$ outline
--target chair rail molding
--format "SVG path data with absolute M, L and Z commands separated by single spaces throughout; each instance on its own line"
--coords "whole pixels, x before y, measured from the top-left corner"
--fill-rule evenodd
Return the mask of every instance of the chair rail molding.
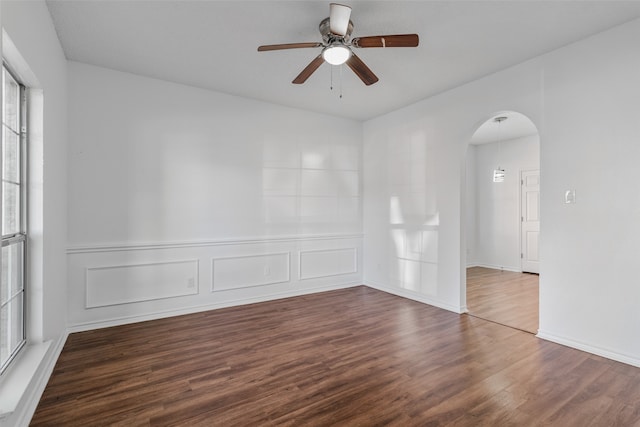
M 240 245 L 245 245 L 265 243 L 313 241 L 345 239 L 363 239 L 363 234 L 360 233 L 356 234 L 330 234 L 270 236 L 261 236 L 237 238 L 196 240 L 159 242 L 135 242 L 101 243 L 74 245 L 68 246 L 65 252 L 69 255 L 97 252 L 131 251 L 148 250 L 182 248 L 189 248 L 213 246 Z

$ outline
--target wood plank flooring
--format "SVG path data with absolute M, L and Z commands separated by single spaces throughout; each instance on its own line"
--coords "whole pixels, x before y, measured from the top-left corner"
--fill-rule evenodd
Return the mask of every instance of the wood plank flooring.
M 470 314 L 488 320 L 536 334 L 538 330 L 539 318 L 539 276 L 534 274 L 505 271 L 480 267 L 467 268 L 467 306 Z
M 32 421 L 32 426 L 193 426 L 268 426 L 272 425 L 349 426 L 627 426 L 640 425 L 640 369 L 538 339 L 533 335 L 467 315 L 459 315 L 362 286 L 353 288 L 79 333 L 70 335 Z

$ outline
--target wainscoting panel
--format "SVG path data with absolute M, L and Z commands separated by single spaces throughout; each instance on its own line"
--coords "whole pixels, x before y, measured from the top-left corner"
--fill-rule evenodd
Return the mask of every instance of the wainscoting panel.
M 73 332 L 263 301 L 353 286 L 362 285 L 361 262 L 362 234 L 249 237 L 238 239 L 185 241 L 176 242 L 98 243 L 69 247 L 67 253 L 69 290 L 67 299 L 69 330 Z
M 345 249 L 313 250 L 300 252 L 300 265 L 299 270 L 301 280 L 308 279 L 343 275 L 358 272 L 357 252 L 357 248 L 347 248 Z
M 198 294 L 198 260 L 189 260 L 159 263 L 131 265 L 119 265 L 99 267 L 91 267 L 86 269 L 86 307 L 91 308 L 181 296 Z
M 211 290 L 214 292 L 246 287 L 261 286 L 286 282 L 290 282 L 290 252 L 285 253 L 221 258 L 212 260 L 212 285 Z

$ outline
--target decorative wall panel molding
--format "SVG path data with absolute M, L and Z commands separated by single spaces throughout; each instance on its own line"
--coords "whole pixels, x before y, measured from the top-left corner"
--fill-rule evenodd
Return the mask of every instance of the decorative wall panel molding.
M 190 295 L 198 294 L 198 260 L 186 260 L 155 263 L 93 267 L 86 268 L 86 308 L 92 308 Z
M 67 252 L 69 292 L 68 299 L 68 324 L 86 328 L 110 326 L 124 322 L 163 317 L 200 310 L 204 307 L 211 309 L 361 284 L 361 254 L 362 234 L 333 233 L 335 234 L 268 237 L 251 240 L 239 238 L 214 242 L 188 241 L 179 244 L 167 242 L 159 244 L 140 245 L 128 244 L 117 246 L 87 246 L 81 249 Z M 195 288 L 187 288 L 188 278 L 195 278 Z M 177 276 L 177 280 L 169 280 L 172 275 Z M 199 287 L 202 282 L 206 289 Z M 302 265 L 302 276 L 299 269 Z
M 314 250 L 300 251 L 299 262 L 299 276 L 301 280 L 307 279 L 327 277 L 357 273 L 358 269 L 357 248 L 347 248 L 320 250 Z
M 288 282 L 290 281 L 290 252 L 269 254 L 216 258 L 212 260 L 212 281 L 211 288 L 212 292 L 266 285 Z

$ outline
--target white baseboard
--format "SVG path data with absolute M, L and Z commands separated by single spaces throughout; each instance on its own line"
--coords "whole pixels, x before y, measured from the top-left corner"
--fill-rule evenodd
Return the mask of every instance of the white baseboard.
M 38 404 L 64 346 L 68 336 L 68 332 L 63 332 L 59 338 L 54 342 L 44 343 L 41 345 L 47 345 L 48 349 L 37 370 L 15 411 L 7 417 L 10 420 L 8 425 L 19 427 L 28 426 L 34 414 Z M 4 426 L 4 420 L 0 420 L 0 426 Z
M 263 302 L 285 298 L 352 287 L 362 285 L 361 281 L 349 282 L 334 285 L 292 290 L 263 296 L 233 300 L 215 303 L 174 309 L 145 314 L 120 317 L 91 322 L 79 323 L 68 326 L 69 333 L 79 332 L 140 322 L 212 310 L 229 307 Z
M 565 337 L 560 336 L 540 330 L 536 336 L 539 338 L 569 347 L 607 358 L 616 361 L 640 368 L 640 359 L 638 358 L 616 352 L 611 350 L 588 344 Z
M 369 280 L 365 280 L 364 284 L 369 287 L 385 292 L 398 296 L 420 302 L 450 311 L 459 314 L 466 312 L 466 307 L 456 306 L 430 298 L 427 296 L 408 290 L 384 285 L 374 281 Z
M 523 271 L 520 268 L 516 267 L 504 266 L 500 266 L 488 264 L 478 263 L 475 263 L 471 264 L 467 264 L 466 268 L 479 267 L 491 269 L 508 271 L 513 272 L 517 272 L 519 273 Z

